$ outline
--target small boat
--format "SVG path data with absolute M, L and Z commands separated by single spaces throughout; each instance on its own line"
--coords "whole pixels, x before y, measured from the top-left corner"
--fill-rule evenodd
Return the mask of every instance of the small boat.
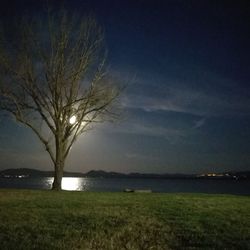
M 133 193 L 131 192 L 136 193 L 152 193 L 152 190 L 150 189 L 137 189 L 139 190 L 134 189 L 130 189 L 126 188 L 127 189 L 122 190 L 127 193 Z
M 129 189 L 125 188 L 127 189 L 122 190 L 127 193 L 131 193 L 135 191 L 133 189 Z

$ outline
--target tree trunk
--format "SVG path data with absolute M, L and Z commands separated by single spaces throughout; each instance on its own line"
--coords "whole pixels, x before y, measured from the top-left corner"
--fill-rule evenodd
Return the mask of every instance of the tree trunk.
M 62 133 L 62 129 L 60 125 L 60 124 L 57 125 L 58 131 L 58 133 L 55 138 L 56 150 L 56 157 L 54 165 L 55 172 L 54 175 L 54 180 L 52 186 L 52 190 L 54 190 L 58 191 L 62 190 L 62 182 L 63 172 L 65 160 L 65 149 L 66 143 L 61 139 L 63 138 Z
M 60 139 L 56 138 L 56 158 L 54 166 L 54 179 L 52 187 L 52 190 L 60 191 L 61 189 L 61 185 L 63 174 L 64 167 L 65 161 L 65 146 L 61 141 Z
M 61 189 L 61 185 L 63 174 L 63 170 L 64 164 L 57 164 L 56 162 L 54 169 L 55 167 L 54 172 L 54 180 L 52 186 L 52 190 L 60 191 Z

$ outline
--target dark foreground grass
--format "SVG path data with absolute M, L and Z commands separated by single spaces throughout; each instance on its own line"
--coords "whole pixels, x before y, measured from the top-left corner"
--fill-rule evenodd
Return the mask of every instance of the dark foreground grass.
M 250 197 L 223 195 L 181 194 L 150 194 L 67 192 L 15 190 L 0 190 L 0 249 L 16 249 L 40 249 L 44 250 L 49 249 L 105 249 L 109 250 L 116 249 L 226 249 L 250 249 Z

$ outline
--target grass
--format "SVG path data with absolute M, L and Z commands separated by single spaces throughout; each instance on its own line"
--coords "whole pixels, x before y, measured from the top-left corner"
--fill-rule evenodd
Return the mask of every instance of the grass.
M 4 190 L 0 191 L 0 249 L 4 250 L 19 249 L 39 249 L 43 250 L 50 249 L 101 249 L 105 250 L 120 249 L 199 249 L 250 249 L 250 197 L 227 195 L 181 194 L 168 194 L 106 193 L 84 192 L 63 192 L 20 190 Z

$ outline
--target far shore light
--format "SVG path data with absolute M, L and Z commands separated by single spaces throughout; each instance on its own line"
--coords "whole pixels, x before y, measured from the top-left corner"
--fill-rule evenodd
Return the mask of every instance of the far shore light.
M 76 116 L 72 116 L 69 120 L 69 123 L 73 125 L 74 123 L 75 125 L 76 120 Z

